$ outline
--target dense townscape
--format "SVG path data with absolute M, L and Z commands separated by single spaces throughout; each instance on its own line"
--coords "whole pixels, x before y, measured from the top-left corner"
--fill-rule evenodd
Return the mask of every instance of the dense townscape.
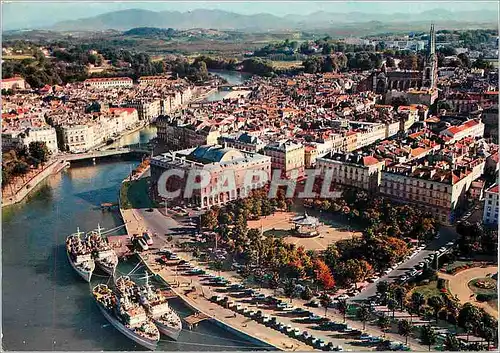
M 299 41 L 290 39 L 261 46 L 237 59 L 202 55 L 152 60 L 148 54 L 84 44 L 65 47 L 64 43 L 9 42 L 3 49 L 3 56 L 28 55 L 29 59 L 2 61 L 2 201 L 14 203 L 18 193 L 27 193 L 51 166 L 77 159 L 95 159 L 105 153 L 142 153 L 142 163 L 121 184 L 118 205 L 135 252 L 155 278 L 167 278 L 172 290 L 198 311 L 188 323 L 191 329 L 207 310 L 224 325 L 252 336 L 252 330 L 267 330 L 269 336 L 255 338 L 282 349 L 357 350 L 495 350 L 498 346 L 497 274 L 498 222 L 498 68 L 485 58 L 498 55 L 498 32 L 487 30 L 458 32 L 435 28 L 433 23 L 429 32 L 336 40 L 329 38 Z M 183 326 L 162 295 L 153 293 L 147 281 L 143 289 L 123 276 L 119 306 L 129 323 L 116 328 L 143 347 L 154 349 L 160 336 L 155 320 L 170 320 L 178 335 Z M 67 244 L 70 263 L 90 283 L 96 251 L 110 251 L 105 242 L 95 251 L 86 249 L 79 232 Z M 115 146 L 120 138 L 150 125 L 156 126 L 156 137 L 146 146 Z M 106 319 L 116 304 L 108 287 L 100 283 L 92 292 Z M 181 31 L 138 27 L 127 35 L 181 37 Z M 235 84 L 221 78 L 220 70 L 246 73 L 244 82 Z M 272 328 L 291 339 L 292 347 L 275 343 Z M 275 68 L 272 61 L 302 61 L 297 67 Z M 182 240 L 175 232 L 187 222 L 191 240 Z M 188 277 L 186 292 L 174 283 Z M 168 314 L 154 316 L 156 305 Z M 130 320 L 148 317 L 137 327 Z M 142 289 L 152 303 L 143 305 Z M 239 316 L 249 318 L 240 327 Z M 221 99 L 207 99 L 223 92 Z M 105 203 L 103 209 L 117 205 Z

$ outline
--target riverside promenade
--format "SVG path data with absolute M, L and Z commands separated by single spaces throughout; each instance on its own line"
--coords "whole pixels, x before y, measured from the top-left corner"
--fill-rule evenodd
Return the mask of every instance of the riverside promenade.
M 270 328 L 268 328 L 240 314 L 236 314 L 230 310 L 210 301 L 209 298 L 213 295 L 219 295 L 221 294 L 204 287 L 199 281 L 192 277 L 185 277 L 174 272 L 173 269 L 166 267 L 160 267 L 155 261 L 155 257 L 153 253 L 159 249 L 160 244 L 156 244 L 151 250 L 139 254 L 139 258 L 156 277 L 164 283 L 170 286 L 170 288 L 184 303 L 192 309 L 206 315 L 217 325 L 225 328 L 236 335 L 265 348 L 267 346 L 274 349 L 289 351 L 312 351 L 312 347 L 306 345 L 300 341 L 296 340 Z M 141 217 L 135 209 L 120 209 L 127 231 L 129 235 L 138 233 L 148 228 Z M 159 239 L 155 237 L 155 242 L 158 243 Z M 191 291 L 194 286 L 195 290 Z
M 27 181 L 22 184 L 14 193 L 9 195 L 4 190 L 2 197 L 2 207 L 9 206 L 20 202 L 28 196 L 32 191 L 36 189 L 36 186 L 46 179 L 50 175 L 56 174 L 69 165 L 66 160 L 61 160 L 56 158 L 49 163 L 45 168 L 36 174 Z

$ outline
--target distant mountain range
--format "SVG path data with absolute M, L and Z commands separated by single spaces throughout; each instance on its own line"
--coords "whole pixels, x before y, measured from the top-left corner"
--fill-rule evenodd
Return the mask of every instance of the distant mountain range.
M 112 29 L 117 30 L 127 30 L 138 27 L 150 27 L 184 29 L 196 28 L 230 30 L 258 31 L 267 30 L 304 30 L 323 29 L 341 26 L 348 23 L 380 22 L 384 23 L 393 22 L 435 22 L 438 28 L 440 22 L 489 23 L 497 23 L 497 12 L 483 11 L 453 12 L 440 9 L 426 11 L 419 13 L 407 13 L 379 14 L 358 12 L 340 13 L 317 12 L 307 15 L 289 15 L 282 17 L 264 13 L 249 15 L 217 10 L 200 9 L 187 12 L 165 11 L 157 12 L 138 9 L 121 10 L 96 16 L 74 20 L 59 22 L 45 29 L 60 31 L 91 31 Z

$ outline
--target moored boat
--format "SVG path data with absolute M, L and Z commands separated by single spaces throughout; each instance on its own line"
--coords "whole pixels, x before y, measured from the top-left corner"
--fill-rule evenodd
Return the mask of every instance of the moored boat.
M 132 302 L 128 295 L 120 295 L 113 293 L 111 289 L 105 284 L 100 284 L 93 288 L 93 296 L 99 308 L 108 321 L 120 332 L 140 345 L 151 350 L 155 350 L 160 337 L 160 333 L 157 327 L 148 319 L 144 308 L 137 303 Z
M 110 247 L 109 243 L 105 240 L 101 233 L 101 228 L 99 224 L 98 225 L 97 231 L 93 231 L 88 234 L 87 239 L 88 246 L 91 247 L 94 257 L 96 264 L 106 273 L 113 276 L 119 261 L 117 256 L 114 250 Z
M 66 240 L 66 251 L 69 263 L 72 267 L 86 282 L 90 282 L 93 272 L 95 268 L 95 263 L 93 259 L 92 260 L 91 250 L 83 240 L 79 237 L 83 234 L 77 228 L 77 232 L 68 236 Z
M 166 336 L 174 340 L 177 340 L 182 329 L 182 321 L 175 311 L 169 306 L 168 301 L 159 289 L 155 291 L 149 282 L 149 277 L 146 272 L 146 283 L 141 289 L 140 298 L 140 302 L 145 308 L 160 332 Z

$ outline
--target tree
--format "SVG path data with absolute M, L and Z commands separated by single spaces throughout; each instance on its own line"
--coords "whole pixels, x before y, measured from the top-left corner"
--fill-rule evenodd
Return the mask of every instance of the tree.
M 404 303 L 404 299 L 406 296 L 406 291 L 404 287 L 400 286 L 396 286 L 394 289 L 394 298 L 397 300 L 401 310 L 403 310 Z
M 379 281 L 378 283 L 377 281 L 376 287 L 377 293 L 381 295 L 381 298 L 385 301 L 387 294 L 389 290 L 389 285 L 387 281 Z
M 469 58 L 466 53 L 460 53 L 462 54 L 458 54 L 457 56 L 461 63 L 463 67 L 468 68 L 472 67 L 471 66 L 471 63 Z
M 460 341 L 457 338 L 454 334 L 450 333 L 448 333 L 443 343 L 443 345 L 446 351 L 460 351 L 461 349 Z
M 212 209 L 207 212 L 201 216 L 201 226 L 208 229 L 213 230 L 217 227 L 218 223 L 217 215 L 216 210 Z
M 331 297 L 325 293 L 323 293 L 320 298 L 320 302 L 321 304 L 325 309 L 325 316 L 326 318 L 327 314 L 328 307 L 332 305 L 333 301 Z
M 390 68 L 394 68 L 396 67 L 395 60 L 391 57 L 387 57 L 386 60 L 385 65 L 386 63 L 386 67 Z
M 34 158 L 44 163 L 48 161 L 48 158 L 50 153 L 47 147 L 45 142 L 38 141 L 34 141 L 29 144 L 29 154 Z
M 383 333 L 383 334 L 385 338 L 386 331 L 390 326 L 391 323 L 389 318 L 387 316 L 383 315 L 381 317 L 380 315 L 377 321 L 377 324 L 381 329 Z
M 398 330 L 399 334 L 405 337 L 405 344 L 409 343 L 408 342 L 408 337 L 411 333 L 413 328 L 411 323 L 407 320 L 400 320 L 398 324 Z
M 390 311 L 392 311 L 392 315 L 394 319 L 395 313 L 395 311 L 398 305 L 398 303 L 395 299 L 391 298 L 389 298 L 389 300 L 387 302 L 387 306 Z
M 339 300 L 337 304 L 337 308 L 340 313 L 343 314 L 343 319 L 345 324 L 346 318 L 346 317 L 348 309 L 348 304 L 346 300 L 344 299 L 340 300 Z
M 462 328 L 466 328 L 466 325 L 469 324 L 475 325 L 476 323 L 480 321 L 482 316 L 480 311 L 479 308 L 470 303 L 465 303 L 462 307 L 460 311 L 457 319 L 458 323 Z
M 371 314 L 369 309 L 366 305 L 362 305 L 357 309 L 356 314 L 357 318 L 363 322 L 363 329 L 364 331 L 366 327 L 366 323 L 369 319 Z
M 433 308 L 436 321 L 437 324 L 438 320 L 439 313 L 443 308 L 445 305 L 444 301 L 443 300 L 440 296 L 433 296 L 429 298 L 428 297 L 427 303 L 429 306 Z
M 301 298 L 304 300 L 308 301 L 312 299 L 313 295 L 313 293 L 310 287 L 308 286 L 306 286 L 304 290 L 301 294 Z
M 335 285 L 335 281 L 329 267 L 328 267 L 324 261 L 320 259 L 316 259 L 314 263 L 314 269 L 316 276 L 316 280 L 321 283 L 321 284 L 325 290 L 329 290 L 333 288 Z
M 421 328 L 421 332 L 420 337 L 422 341 L 423 344 L 428 345 L 429 349 L 429 351 L 431 350 L 431 346 L 437 342 L 437 335 L 433 328 L 429 325 L 426 325 Z
M 372 270 L 372 266 L 368 262 L 364 260 L 353 259 L 349 259 L 346 263 L 345 271 L 346 271 L 345 275 L 354 283 L 357 289 L 357 283 L 364 281 L 369 274 Z
M 425 302 L 425 298 L 422 294 L 418 292 L 414 292 L 411 297 L 410 302 L 411 307 L 417 315 L 420 315 L 420 310 L 423 305 Z

